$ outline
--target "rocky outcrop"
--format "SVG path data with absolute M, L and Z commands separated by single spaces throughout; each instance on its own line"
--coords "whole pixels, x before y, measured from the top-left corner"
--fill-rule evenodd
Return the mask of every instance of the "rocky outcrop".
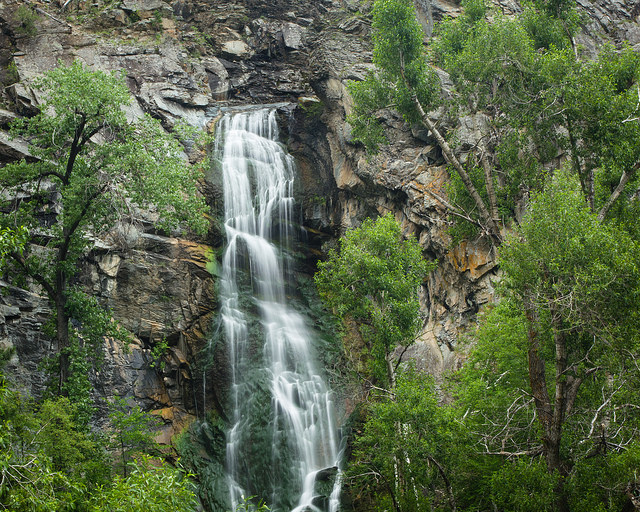
M 39 15 L 34 33 L 22 32 L 16 12 L 22 0 L 5 0 L 0 6 L 0 78 L 4 86 L 0 98 L 0 160 L 30 158 L 24 142 L 8 138 L 5 129 L 12 116 L 33 114 L 41 99 L 29 85 L 36 76 L 62 62 L 78 59 L 95 69 L 124 72 L 134 99 L 127 111 L 132 119 L 147 111 L 170 129 L 181 119 L 196 127 L 210 126 L 223 109 L 236 104 L 283 103 L 281 125 L 288 146 L 299 162 L 298 199 L 311 247 L 310 258 L 318 257 L 324 245 L 367 216 L 393 212 L 406 233 L 416 235 L 427 256 L 439 264 L 422 289 L 425 329 L 410 355 L 423 367 L 436 374 L 461 362 L 456 340 L 473 325 L 478 311 L 492 299 L 497 272 L 494 248 L 481 239 L 452 247 L 442 201 L 448 177 L 444 159 L 428 132 L 408 126 L 391 111 L 383 116 L 391 143 L 378 155 L 370 158 L 352 141 L 350 125 L 344 120 L 352 105 L 345 85 L 350 80 L 361 80 L 372 67 L 370 20 L 366 12 L 371 3 L 352 0 L 274 0 L 270 2 L 251 0 L 166 0 L 72 1 L 63 12 L 64 1 L 29 2 Z M 81 280 L 136 337 L 129 351 L 113 340 L 106 341 L 107 360 L 97 379 L 102 396 L 125 395 L 166 420 L 165 441 L 203 408 L 215 405 L 215 392 L 199 398 L 205 368 L 197 368 L 199 351 L 206 345 L 215 305 L 214 280 L 207 271 L 208 248 L 201 243 L 221 244 L 220 229 L 213 229 L 208 240 L 196 242 L 159 235 L 147 218 L 135 225 L 119 227 L 109 239 L 97 241 L 83 265 Z M 0 297 L 0 344 L 18 349 L 11 365 L 18 380 L 37 395 L 44 382 L 37 363 L 50 351 L 50 342 L 41 332 L 49 308 L 39 294 L 5 286 L 9 293 Z M 639 10 L 626 1 L 577 0 L 588 20 L 577 42 L 589 53 L 605 40 L 640 45 Z M 459 14 L 458 2 L 451 0 L 415 0 L 427 37 L 439 19 Z M 477 137 L 477 123 L 446 120 L 442 112 L 441 122 L 456 129 L 463 148 Z M 152 348 L 165 339 L 168 346 L 164 367 L 153 366 Z M 212 205 L 220 206 L 220 191 L 213 172 L 205 189 Z M 516 0 L 498 0 L 495 6 L 507 15 L 521 10 Z M 446 74 L 440 72 L 444 88 L 448 88 Z M 200 156 L 187 151 L 192 161 Z
M 207 370 L 198 364 L 198 356 L 206 347 L 216 304 L 213 279 L 207 268 L 211 250 L 208 246 L 184 240 L 141 233 L 138 241 L 125 251 L 118 247 L 99 241 L 86 259 L 80 277 L 85 289 L 110 308 L 118 322 L 134 335 L 130 344 L 110 338 L 105 340 L 103 361 L 91 378 L 95 386 L 94 397 L 99 409 L 95 427 L 104 427 L 113 397 L 120 397 L 161 417 L 164 421 L 158 440 L 169 444 L 172 436 L 197 417 L 198 411 L 216 407 L 214 393 L 204 403 L 203 379 L 207 377 Z M 46 376 L 41 363 L 54 352 L 53 341 L 46 336 L 43 329 L 51 312 L 46 297 L 0 283 L 4 292 L 0 298 L 0 348 L 15 348 L 15 354 L 7 367 L 15 382 L 24 392 L 36 397 L 43 392 Z

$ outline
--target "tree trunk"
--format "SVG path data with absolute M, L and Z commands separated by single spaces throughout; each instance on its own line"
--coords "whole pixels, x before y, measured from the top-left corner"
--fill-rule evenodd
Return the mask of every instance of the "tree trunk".
M 567 403 L 567 384 L 566 380 L 567 358 L 566 341 L 556 321 L 552 321 L 554 325 L 555 359 L 555 395 L 553 405 L 546 385 L 546 364 L 540 355 L 539 318 L 535 305 L 530 298 L 523 299 L 527 324 L 529 379 L 542 432 L 543 454 L 547 463 L 549 473 L 559 472 L 560 480 L 554 491 L 556 508 L 557 512 L 569 512 L 568 504 L 564 490 L 564 477 L 566 473 L 560 454 L 562 430 Z
M 55 302 L 56 316 L 56 333 L 57 349 L 59 356 L 59 392 L 61 392 L 64 384 L 68 380 L 69 364 L 69 355 L 67 351 L 70 337 L 69 332 L 69 318 L 66 309 L 66 278 L 62 270 L 58 270 L 56 274 Z
M 634 165 L 634 166 L 630 171 L 624 170 L 617 186 L 612 193 L 605 204 L 599 212 L 597 217 L 600 222 L 602 222 L 612 206 L 621 194 L 624 188 L 629 181 L 637 171 L 640 167 L 640 161 Z
M 493 182 L 493 173 L 484 148 L 482 149 L 481 161 L 485 177 L 485 181 L 489 202 L 491 216 L 496 225 L 499 223 L 499 217 L 497 203 L 497 198 Z
M 499 243 L 503 240 L 499 229 L 469 176 L 464 167 L 455 155 L 445 139 L 425 112 L 416 96 L 414 94 L 413 102 L 418 112 L 425 127 L 433 134 L 442 150 L 446 160 L 454 167 L 460 176 L 466 189 L 471 196 L 477 208 L 481 218 L 488 230 L 490 235 Z
M 426 456 L 436 467 L 444 482 L 450 508 L 451 512 L 457 512 L 457 507 L 452 485 L 444 469 L 440 463 L 434 458 L 430 455 L 427 454 Z

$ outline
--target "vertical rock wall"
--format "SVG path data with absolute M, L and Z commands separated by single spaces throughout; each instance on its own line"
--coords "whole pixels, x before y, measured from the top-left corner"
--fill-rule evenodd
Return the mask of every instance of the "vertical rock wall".
M 360 146 L 353 143 L 345 116 L 351 111 L 346 82 L 363 78 L 372 67 L 369 3 L 352 0 L 275 0 L 271 2 L 248 0 L 163 0 L 73 1 L 65 12 L 59 0 L 29 3 L 39 15 L 33 35 L 22 32 L 16 12 L 21 0 L 6 0 L 0 4 L 0 102 L 0 162 L 29 157 L 24 141 L 8 139 L 7 123 L 17 115 L 28 115 L 36 110 L 40 99 L 29 85 L 32 79 L 58 63 L 79 59 L 94 69 L 123 70 L 134 99 L 127 112 L 133 118 L 147 111 L 170 130 L 179 119 L 204 128 L 228 105 L 252 103 L 285 103 L 281 123 L 289 148 L 299 163 L 299 204 L 310 242 L 317 251 L 368 216 L 393 212 L 406 233 L 413 233 L 421 243 L 425 256 L 440 263 L 421 290 L 425 323 L 421 339 L 411 351 L 418 364 L 436 374 L 459 363 L 458 338 L 475 323 L 477 311 L 492 300 L 497 268 L 494 249 L 481 240 L 451 247 L 446 215 L 435 195 L 446 195 L 447 169 L 440 151 L 427 132 L 409 127 L 391 111 L 384 116 L 391 144 L 375 157 L 367 157 Z M 158 234 L 153 227 L 154 216 L 142 211 L 133 224 L 120 226 L 109 239 L 95 241 L 95 248 L 86 255 L 79 281 L 113 311 L 116 318 L 137 337 L 129 352 L 113 340 L 106 340 L 106 363 L 95 381 L 101 398 L 122 395 L 166 418 L 165 440 L 204 408 L 217 406 L 215 389 L 225 383 L 222 370 L 210 375 L 214 383 L 206 405 L 201 403 L 204 369 L 199 367 L 199 352 L 206 346 L 216 306 L 214 278 L 205 270 L 210 251 L 223 243 L 215 218 L 207 240 L 184 241 L 179 234 Z M 0 297 L 0 345 L 18 349 L 11 367 L 20 384 L 39 395 L 44 379 L 37 365 L 53 348 L 41 329 L 50 310 L 37 288 L 20 289 L 0 283 L 6 293 Z M 578 41 L 591 53 L 606 39 L 640 45 L 638 11 L 628 2 L 577 0 L 588 21 Z M 415 0 L 427 36 L 439 19 L 460 12 L 457 2 L 445 0 Z M 446 112 L 440 112 L 441 121 L 457 131 L 463 147 L 477 136 L 473 120 L 446 119 Z M 151 349 L 164 339 L 169 347 L 164 371 L 152 366 Z M 210 185 L 202 187 L 214 209 L 220 206 L 220 192 L 212 175 Z M 501 0 L 495 5 L 507 15 L 521 9 L 516 0 Z M 441 73 L 445 91 L 448 85 L 445 73 Z M 189 153 L 192 161 L 202 156 Z

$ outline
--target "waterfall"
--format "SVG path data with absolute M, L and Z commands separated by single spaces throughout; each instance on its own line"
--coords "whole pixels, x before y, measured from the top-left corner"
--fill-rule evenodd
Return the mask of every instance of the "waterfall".
M 231 428 L 227 436 L 226 461 L 232 511 L 245 497 L 254 496 L 263 499 L 273 512 L 334 512 L 338 510 L 339 480 L 337 469 L 340 455 L 337 426 L 330 394 L 315 364 L 311 334 L 302 316 L 288 304 L 286 287 L 289 277 L 287 257 L 292 237 L 291 219 L 293 204 L 294 160 L 279 143 L 275 108 L 225 114 L 218 124 L 215 155 L 222 169 L 224 193 L 224 210 L 227 245 L 223 258 L 220 283 L 221 305 L 221 323 L 226 339 L 231 371 L 230 407 L 233 411 Z

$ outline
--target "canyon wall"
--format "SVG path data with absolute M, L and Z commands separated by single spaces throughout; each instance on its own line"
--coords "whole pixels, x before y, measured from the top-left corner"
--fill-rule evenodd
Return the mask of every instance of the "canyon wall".
M 438 260 L 438 267 L 425 282 L 422 292 L 424 330 L 410 353 L 419 366 L 436 375 L 461 363 L 464 356 L 458 345 L 460 337 L 473 326 L 478 312 L 493 299 L 495 281 L 499 278 L 494 247 L 480 239 L 452 247 L 446 214 L 437 196 L 446 196 L 447 170 L 442 154 L 428 132 L 409 126 L 390 110 L 384 117 L 391 144 L 371 158 L 354 142 L 345 119 L 351 108 L 346 82 L 361 79 L 372 66 L 369 11 L 371 3 L 352 0 L 295 1 L 291 0 L 257 1 L 154 0 L 74 1 L 29 2 L 38 16 L 34 31 L 25 31 L 17 12 L 22 0 L 0 1 L 0 79 L 3 84 L 0 109 L 0 162 L 30 157 L 25 142 L 8 138 L 7 124 L 17 116 L 33 114 L 40 100 L 30 81 L 59 62 L 68 64 L 77 58 L 95 70 L 123 70 L 134 99 L 126 112 L 132 119 L 146 112 L 161 120 L 168 131 L 180 120 L 209 131 L 223 110 L 234 105 L 279 103 L 281 132 L 298 163 L 298 205 L 309 245 L 307 268 L 340 234 L 369 216 L 393 212 L 405 232 L 417 236 L 426 258 Z M 202 363 L 216 312 L 216 280 L 209 264 L 224 240 L 217 219 L 221 198 L 219 178 L 212 171 L 201 186 L 212 208 L 213 226 L 205 239 L 185 240 L 180 232 L 162 233 L 153 226 L 157 214 L 139 212 L 86 253 L 77 281 L 113 311 L 114 317 L 136 337 L 128 349 L 114 339 L 105 342 L 106 362 L 95 379 L 97 399 L 122 396 L 165 419 L 161 440 L 169 444 L 171 436 L 208 408 L 219 408 L 217 391 L 225 387 L 224 360 Z M 3 281 L 0 302 L 0 346 L 17 348 L 9 368 L 19 385 L 38 397 L 45 383 L 40 361 L 52 351 L 52 342 L 41 331 L 50 307 L 38 288 L 18 289 Z M 624 2 L 578 0 L 585 17 L 585 29 L 577 40 L 587 52 L 594 52 L 603 41 L 640 43 L 639 9 Z M 444 110 L 435 114 L 442 126 L 455 132 L 462 152 L 473 147 L 479 136 L 477 118 L 451 119 Z M 442 17 L 458 15 L 458 3 L 441 0 L 418 0 L 416 5 L 427 36 Z M 166 341 L 165 365 L 154 364 L 153 348 Z M 507 15 L 521 9 L 514 0 L 504 0 L 496 4 Z M 193 163 L 204 156 L 186 147 L 186 155 Z M 447 94 L 448 78 L 442 73 L 443 94 Z M 105 421 L 106 406 L 103 402 L 100 423 Z M 211 390 L 202 394 L 205 379 Z

